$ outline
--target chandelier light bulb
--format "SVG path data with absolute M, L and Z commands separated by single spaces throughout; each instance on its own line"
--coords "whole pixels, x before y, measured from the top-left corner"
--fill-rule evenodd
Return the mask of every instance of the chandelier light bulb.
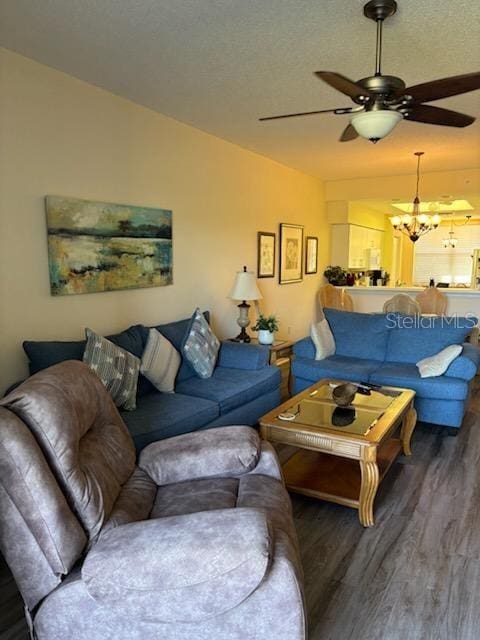
M 390 218 L 390 221 L 393 227 L 396 228 L 401 224 L 401 220 L 400 216 L 394 216 Z
M 406 215 L 402 216 L 402 224 L 406 225 L 407 226 L 411 224 L 412 220 L 412 216 L 409 214 L 404 214 Z
M 434 214 L 432 217 L 431 221 L 434 227 L 436 227 L 440 224 L 441 220 L 441 216 L 438 214 Z
M 419 224 L 423 225 L 427 225 L 429 221 L 429 216 L 428 216 L 425 214 L 421 214 L 418 216 L 418 220 Z

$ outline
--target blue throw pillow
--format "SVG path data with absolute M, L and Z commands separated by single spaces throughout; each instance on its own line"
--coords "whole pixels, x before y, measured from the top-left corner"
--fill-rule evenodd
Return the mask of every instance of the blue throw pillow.
M 205 318 L 197 307 L 192 317 L 182 347 L 182 354 L 200 378 L 210 378 L 213 372 L 217 358 L 220 346 L 220 342 L 214 334 Z

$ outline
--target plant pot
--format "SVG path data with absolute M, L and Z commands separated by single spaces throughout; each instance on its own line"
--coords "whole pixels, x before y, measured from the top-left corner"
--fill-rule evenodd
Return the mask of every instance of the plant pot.
M 259 344 L 265 345 L 269 345 L 273 344 L 274 340 L 274 334 L 268 330 L 259 330 L 258 333 L 258 340 Z

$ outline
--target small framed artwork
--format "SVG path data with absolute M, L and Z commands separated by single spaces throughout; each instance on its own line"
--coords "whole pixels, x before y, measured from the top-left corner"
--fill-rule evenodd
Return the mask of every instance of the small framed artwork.
M 307 236 L 306 239 L 305 266 L 305 274 L 313 274 L 317 273 L 318 253 L 318 237 Z
M 258 237 L 257 254 L 257 278 L 265 278 L 274 277 L 275 273 L 275 256 L 276 234 L 268 232 L 258 232 L 257 237 Z
M 303 265 L 303 226 L 283 223 L 280 226 L 280 263 L 279 284 L 285 284 L 299 282 L 303 279 L 302 269 Z

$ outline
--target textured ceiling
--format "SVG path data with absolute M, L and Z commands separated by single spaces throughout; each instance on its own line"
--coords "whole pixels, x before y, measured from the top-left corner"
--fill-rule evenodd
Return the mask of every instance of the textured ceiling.
M 402 121 L 392 134 L 375 146 L 363 139 L 341 144 L 336 141 L 347 122 L 345 116 L 324 115 L 259 124 L 258 116 L 351 105 L 349 100 L 312 76 L 315 70 L 335 70 L 355 80 L 374 72 L 375 24 L 363 17 L 361 0 L 0 0 L 0 41 L 1 45 L 203 130 L 323 179 L 412 174 L 412 153 L 419 149 L 427 152 L 424 172 L 480 166 L 480 91 L 434 103 L 439 106 L 463 111 L 479 118 L 473 126 L 461 130 Z M 383 72 L 401 77 L 410 85 L 446 76 L 476 71 L 480 68 L 480 3 L 469 0 L 399 0 L 399 12 L 385 23 Z

